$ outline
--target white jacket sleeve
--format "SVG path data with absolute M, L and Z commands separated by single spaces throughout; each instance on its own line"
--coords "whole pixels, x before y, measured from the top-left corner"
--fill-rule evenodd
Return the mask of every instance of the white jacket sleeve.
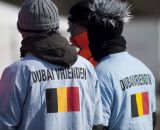
M 103 113 L 102 104 L 100 90 L 99 84 L 98 80 L 96 85 L 95 92 L 95 108 L 94 121 L 94 125 L 98 125 L 103 123 Z
M 6 69 L 5 70 L 2 75 L 0 82 L 0 130 L 16 130 L 16 126 L 18 126 L 21 120 L 21 114 L 27 90 L 26 75 L 24 71 L 24 73 L 17 67 L 10 67 Z
M 114 95 L 114 91 L 111 80 L 108 75 L 103 74 L 103 72 L 97 71 L 97 73 L 100 85 L 100 89 L 102 101 L 104 116 L 103 114 L 104 120 L 103 126 L 104 124 L 104 126 L 108 126 L 111 114 L 112 106 L 113 108 Z

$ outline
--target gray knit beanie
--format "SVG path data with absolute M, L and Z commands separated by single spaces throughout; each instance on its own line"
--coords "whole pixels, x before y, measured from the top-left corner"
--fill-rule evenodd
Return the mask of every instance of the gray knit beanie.
M 58 9 L 54 3 L 50 0 L 25 0 L 19 13 L 18 17 L 17 26 L 20 32 L 43 32 L 51 30 L 57 30 L 59 26 L 59 20 Z

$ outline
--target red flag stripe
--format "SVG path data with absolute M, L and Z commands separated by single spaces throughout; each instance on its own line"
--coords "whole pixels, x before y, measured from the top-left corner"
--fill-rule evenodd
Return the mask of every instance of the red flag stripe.
M 142 96 L 143 110 L 143 115 L 149 114 L 149 101 L 148 92 L 144 92 L 143 94 L 142 92 Z
M 75 111 L 80 111 L 80 106 L 79 95 L 79 91 L 78 87 L 68 87 L 67 90 L 67 108 L 68 112 Z

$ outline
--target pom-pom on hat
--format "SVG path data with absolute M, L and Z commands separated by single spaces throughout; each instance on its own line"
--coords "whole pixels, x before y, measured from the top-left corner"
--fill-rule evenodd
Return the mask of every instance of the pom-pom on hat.
M 117 36 L 120 36 L 123 30 L 123 24 L 131 19 L 130 10 L 130 5 L 126 2 L 122 2 L 119 0 L 94 0 L 96 1 L 92 4 L 90 4 L 90 8 L 91 12 L 89 17 L 88 26 L 88 35 L 90 42 L 96 42 L 104 41 L 110 39 L 112 39 Z

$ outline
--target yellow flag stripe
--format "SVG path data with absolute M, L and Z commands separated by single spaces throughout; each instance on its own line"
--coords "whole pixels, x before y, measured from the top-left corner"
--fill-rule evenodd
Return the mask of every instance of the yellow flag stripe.
M 61 88 L 57 88 L 58 104 L 58 112 L 67 112 L 67 88 L 63 87 Z
M 142 98 L 142 94 L 141 93 L 137 93 L 136 96 L 136 100 L 138 108 L 138 112 L 139 116 L 143 116 L 143 107 Z

